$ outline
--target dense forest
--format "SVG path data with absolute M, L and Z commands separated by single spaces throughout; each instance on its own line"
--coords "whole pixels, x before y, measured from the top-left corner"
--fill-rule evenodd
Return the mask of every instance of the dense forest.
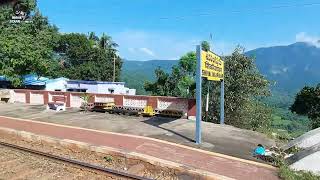
M 34 73 L 40 76 L 57 77 L 66 77 L 71 79 L 90 80 L 102 80 L 106 81 L 119 80 L 122 63 L 121 59 L 117 54 L 117 44 L 112 41 L 111 37 L 103 33 L 99 38 L 93 31 L 87 34 L 75 33 L 60 33 L 57 27 L 49 23 L 48 19 L 42 15 L 38 8 L 35 0 L 22 1 L 31 19 L 31 22 L 11 23 L 9 21 L 13 13 L 12 7 L 6 6 L 1 7 L 0 22 L 0 74 L 3 75 L 17 86 L 21 84 L 22 76 L 27 74 Z M 113 77 L 113 67 L 115 63 L 115 77 Z

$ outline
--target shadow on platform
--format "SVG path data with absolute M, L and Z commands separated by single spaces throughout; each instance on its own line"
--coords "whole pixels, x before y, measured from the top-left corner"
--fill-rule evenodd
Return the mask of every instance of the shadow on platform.
M 177 120 L 177 118 L 158 117 L 152 117 L 146 120 L 142 121 L 143 122 L 149 125 L 151 125 L 155 127 L 159 128 L 174 134 L 175 135 L 176 135 L 190 142 L 194 142 L 196 141 L 192 139 L 181 134 L 170 129 L 165 128 L 160 125 L 164 124 L 169 123 L 173 121 Z

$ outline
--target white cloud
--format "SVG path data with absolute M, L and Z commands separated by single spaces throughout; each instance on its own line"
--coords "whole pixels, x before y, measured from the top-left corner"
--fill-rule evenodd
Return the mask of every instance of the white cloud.
M 307 43 L 311 45 L 313 45 L 319 48 L 320 48 L 320 37 L 308 35 L 308 34 L 304 32 L 301 32 L 297 34 L 296 37 L 296 41 L 299 42 L 303 42 Z
M 170 34 L 162 32 L 151 32 L 132 30 L 127 30 L 113 34 L 112 35 L 113 39 L 120 45 L 119 48 L 120 55 L 124 58 L 130 60 L 148 60 L 152 59 L 169 60 L 176 60 L 184 54 L 190 51 L 195 50 L 196 46 L 200 41 L 196 38 L 188 36 L 184 36 L 179 34 Z
M 274 75 L 284 74 L 288 72 L 290 68 L 286 66 L 283 67 L 279 66 L 272 66 L 270 70 L 270 73 Z
M 139 48 L 140 51 L 150 56 L 155 57 L 155 55 L 153 51 L 145 47 L 141 47 L 143 48 Z
M 169 60 L 176 60 L 186 53 L 190 51 L 195 51 L 196 47 L 205 37 L 199 36 L 193 36 L 189 34 L 178 33 L 153 32 L 138 30 L 125 30 L 125 31 L 114 33 L 116 34 L 111 34 L 114 40 L 120 45 L 119 50 L 121 56 L 126 59 L 131 60 L 148 60 L 152 59 Z M 227 55 L 231 54 L 237 45 L 242 43 L 226 41 L 222 39 L 218 39 L 213 42 L 212 50 L 219 55 Z M 262 46 L 249 43 L 245 44 L 241 44 L 248 50 L 256 48 Z

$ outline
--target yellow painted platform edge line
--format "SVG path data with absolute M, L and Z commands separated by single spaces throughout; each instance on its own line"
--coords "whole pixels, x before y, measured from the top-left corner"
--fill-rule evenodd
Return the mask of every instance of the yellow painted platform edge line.
M 21 121 L 34 122 L 32 123 L 44 124 L 53 126 L 70 128 L 95 132 L 106 134 L 110 134 L 122 136 L 127 137 L 131 137 L 141 139 L 145 139 L 153 141 L 171 145 L 176 146 L 187 149 L 203 153 L 228 159 L 233 160 L 239 161 L 241 162 L 250 164 L 255 165 L 261 167 L 267 168 L 275 170 L 278 169 L 275 167 L 270 165 L 252 161 L 235 157 L 218 153 L 214 152 L 207 151 L 200 149 L 195 148 L 183 145 L 165 141 L 148 137 L 134 135 L 128 134 L 124 134 L 106 131 L 97 130 L 93 129 L 88 129 L 80 127 L 72 126 L 65 125 L 52 123 L 44 122 L 37 121 L 19 118 L 5 116 L 1 116 L 0 114 L 0 117 L 17 120 Z

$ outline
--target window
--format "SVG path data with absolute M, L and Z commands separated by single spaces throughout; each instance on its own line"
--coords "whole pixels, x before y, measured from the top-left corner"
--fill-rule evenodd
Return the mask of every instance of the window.
M 114 93 L 114 89 L 112 88 L 108 88 L 109 93 L 113 94 Z

